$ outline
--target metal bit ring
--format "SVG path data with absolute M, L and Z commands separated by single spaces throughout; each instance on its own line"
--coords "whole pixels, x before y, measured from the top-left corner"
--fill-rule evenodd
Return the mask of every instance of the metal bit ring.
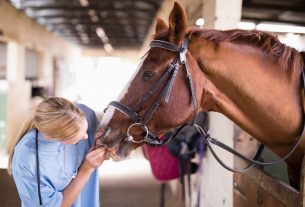
M 148 137 L 149 131 L 148 133 L 148 129 L 145 125 L 144 127 L 141 123 L 136 123 L 132 124 L 128 127 L 127 132 L 127 140 L 135 143 L 140 143 L 144 142 L 144 140 Z M 141 129 L 145 129 L 146 133 L 145 137 L 144 138 L 144 139 L 139 141 L 135 140 L 134 139 L 132 135 L 130 135 L 130 131 L 132 127 L 136 126 L 139 125 L 143 128 Z

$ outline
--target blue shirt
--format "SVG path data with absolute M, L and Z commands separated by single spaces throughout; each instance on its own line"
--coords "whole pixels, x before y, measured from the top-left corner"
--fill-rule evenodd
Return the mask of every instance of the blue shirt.
M 41 194 L 43 206 L 50 207 L 60 207 L 63 196 L 62 192 L 72 180 L 76 173 L 78 168 L 81 164 L 89 148 L 95 142 L 95 131 L 99 123 L 93 110 L 84 105 L 79 104 L 78 106 L 86 115 L 88 123 L 88 139 L 79 141 L 77 145 L 62 144 L 62 142 L 46 140 L 40 132 L 38 132 L 39 159 L 40 181 Z M 28 133 L 27 132 L 15 147 L 12 162 L 12 173 L 22 203 L 22 207 L 32 207 L 39 206 L 39 202 L 37 182 L 36 163 L 36 147 L 35 142 L 36 130 L 32 128 Z M 99 180 L 97 168 L 93 173 L 75 201 L 72 207 L 99 207 Z

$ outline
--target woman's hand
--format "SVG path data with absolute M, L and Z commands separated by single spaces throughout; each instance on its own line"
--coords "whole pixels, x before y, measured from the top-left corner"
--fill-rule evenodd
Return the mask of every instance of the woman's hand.
M 82 169 L 92 171 L 101 165 L 106 158 L 106 149 L 104 148 L 100 148 L 93 150 L 92 150 L 93 148 L 89 150 L 81 167 Z
M 63 194 L 63 198 L 62 202 L 61 207 L 70 207 L 73 203 L 85 185 L 96 168 L 100 166 L 103 162 L 107 153 L 105 148 L 100 148 L 93 150 L 93 146 L 92 148 L 90 148 L 76 176 L 66 188 L 64 189 Z

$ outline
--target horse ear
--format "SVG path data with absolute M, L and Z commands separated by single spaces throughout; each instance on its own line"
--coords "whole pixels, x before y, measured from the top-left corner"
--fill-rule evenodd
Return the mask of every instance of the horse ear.
M 166 24 L 162 19 L 158 18 L 157 17 L 157 22 L 155 32 L 157 34 L 164 30 L 168 29 L 167 25 Z
M 184 38 L 186 34 L 187 30 L 187 17 L 185 11 L 181 5 L 179 3 L 175 2 L 172 10 L 169 17 L 169 42 L 179 45 L 179 44 Z

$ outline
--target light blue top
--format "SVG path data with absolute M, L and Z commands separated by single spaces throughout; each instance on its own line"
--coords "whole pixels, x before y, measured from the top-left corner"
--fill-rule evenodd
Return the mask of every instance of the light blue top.
M 95 138 L 94 134 L 99 122 L 93 110 L 84 105 L 79 104 L 78 106 L 86 115 L 88 123 L 88 139 L 79 141 L 78 146 L 66 144 L 56 141 L 47 141 L 39 131 L 38 134 L 39 158 L 40 178 L 40 182 L 42 202 L 44 207 L 60 207 L 63 195 L 62 192 L 72 180 L 77 168 L 80 166 L 89 148 L 94 142 Z M 39 206 L 39 201 L 37 184 L 36 163 L 36 155 L 35 140 L 36 130 L 32 128 L 20 141 L 15 148 L 12 163 L 12 173 L 22 203 L 22 207 L 32 207 Z M 73 207 L 99 207 L 99 182 L 98 171 L 95 170 L 72 206 Z

